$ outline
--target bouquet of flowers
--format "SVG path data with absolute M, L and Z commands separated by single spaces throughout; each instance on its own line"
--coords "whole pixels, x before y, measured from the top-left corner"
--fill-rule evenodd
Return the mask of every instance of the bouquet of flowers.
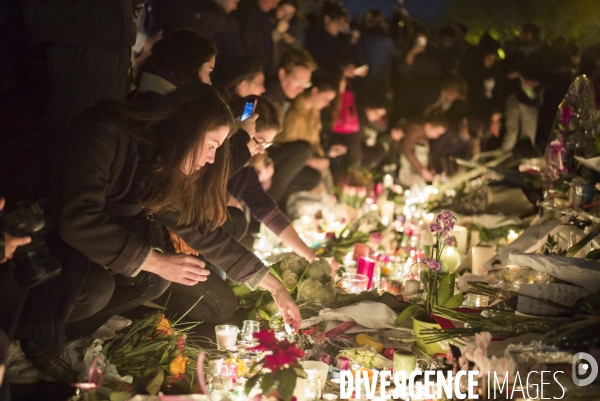
M 373 186 L 374 178 L 371 170 L 362 168 L 357 165 L 353 166 L 350 166 L 340 193 L 340 201 L 344 204 L 346 204 L 354 208 L 360 208 L 368 195 L 368 190 Z
M 252 366 L 251 370 L 260 372 L 246 381 L 245 389 L 248 395 L 259 382 L 263 394 L 267 395 L 272 392 L 276 392 L 279 398 L 285 401 L 290 401 L 294 398 L 293 394 L 298 376 L 303 375 L 304 371 L 300 364 L 300 359 L 304 357 L 304 352 L 294 344 L 285 339 L 281 341 L 277 339 L 274 330 L 262 330 L 253 336 L 258 340 L 258 344 L 254 349 L 257 351 L 265 352 L 265 354 L 257 363 Z
M 190 392 L 195 378 L 195 365 L 187 363 L 197 358 L 202 349 L 190 341 L 188 332 L 200 323 L 182 323 L 181 318 L 175 322 L 170 322 L 160 311 L 132 325 L 127 331 L 121 333 L 114 339 L 105 345 L 102 351 L 110 363 L 114 365 L 122 375 L 132 375 L 134 392 L 145 391 L 152 395 L 158 394 L 159 390 L 170 391 L 173 386 L 187 384 L 185 392 Z

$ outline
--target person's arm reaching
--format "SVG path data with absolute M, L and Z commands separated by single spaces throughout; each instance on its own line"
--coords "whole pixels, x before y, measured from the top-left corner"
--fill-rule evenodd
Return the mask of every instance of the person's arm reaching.
M 302 320 L 299 308 L 283 285 L 279 280 L 269 273 L 260 281 L 259 286 L 269 291 L 271 294 L 276 304 L 282 313 L 283 317 L 285 323 L 293 325 L 295 334 L 300 328 Z

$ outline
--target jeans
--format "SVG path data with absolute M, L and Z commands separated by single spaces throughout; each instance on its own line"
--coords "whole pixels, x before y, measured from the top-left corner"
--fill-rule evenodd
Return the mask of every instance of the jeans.
M 513 149 L 519 138 L 529 138 L 534 145 L 535 143 L 539 111 L 539 107 L 532 107 L 520 102 L 515 95 L 511 95 L 506 98 L 505 121 L 506 133 L 502 145 L 502 151 L 509 151 Z
M 91 268 L 79 297 L 76 302 L 68 321 L 67 331 L 70 337 L 91 335 L 111 317 L 130 310 L 156 298 L 165 292 L 171 283 L 155 274 L 142 271 L 135 277 L 126 277 L 120 274 L 114 274 L 99 265 L 92 264 Z

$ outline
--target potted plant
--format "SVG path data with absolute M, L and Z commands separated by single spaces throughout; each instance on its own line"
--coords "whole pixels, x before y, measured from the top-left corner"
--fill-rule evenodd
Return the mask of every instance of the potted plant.
M 442 348 L 442 343 L 438 342 L 429 344 L 424 342 L 421 330 L 441 328 L 433 317 L 433 310 L 438 304 L 452 309 L 461 305 L 463 298 L 462 293 L 454 294 L 455 276 L 454 271 L 445 271 L 440 261 L 443 252 L 446 246 L 455 246 L 455 240 L 449 233 L 454 227 L 456 219 L 450 211 L 444 211 L 439 214 L 434 222 L 430 224 L 429 229 L 435 237 L 435 242 L 432 247 L 431 258 L 424 258 L 423 263 L 424 267 L 420 273 L 421 281 L 426 285 L 426 294 L 424 304 L 414 304 L 403 311 L 398 317 L 396 323 L 401 324 L 412 316 L 413 320 L 413 334 L 416 339 L 415 344 L 417 348 L 430 355 L 447 352 L 447 347 Z

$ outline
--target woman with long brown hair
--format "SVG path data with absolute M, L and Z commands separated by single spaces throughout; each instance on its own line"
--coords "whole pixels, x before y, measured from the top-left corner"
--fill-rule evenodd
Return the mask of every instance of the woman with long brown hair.
M 209 272 L 202 261 L 192 256 L 173 253 L 169 241 L 165 241 L 161 230 L 162 224 L 183 239 L 190 247 L 200 252 L 204 258 L 225 272 L 230 279 L 253 288 L 260 286 L 271 291 L 286 320 L 299 328 L 301 320 L 298 308 L 280 282 L 268 273 L 268 268 L 257 258 L 220 227 L 227 219 L 226 188 L 229 172 L 229 136 L 233 130 L 234 122 L 230 109 L 215 89 L 206 84 L 194 84 L 183 87 L 150 102 L 132 103 L 103 102 L 87 112 L 73 128 L 73 146 L 65 163 L 63 179 L 59 233 L 62 239 L 91 263 L 84 288 L 71 314 L 69 327 L 77 334 L 90 334 L 109 318 L 157 297 L 165 291 L 171 281 L 185 285 L 192 285 L 205 280 Z

